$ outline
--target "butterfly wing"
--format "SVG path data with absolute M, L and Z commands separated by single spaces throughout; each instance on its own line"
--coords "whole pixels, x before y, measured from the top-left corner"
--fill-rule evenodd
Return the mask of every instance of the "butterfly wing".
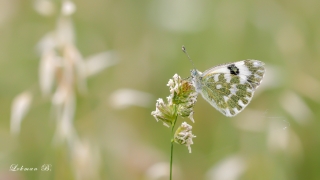
M 200 92 L 204 99 L 208 101 L 215 108 L 225 115 L 229 117 L 237 115 L 240 112 L 248 105 L 252 98 L 255 90 L 260 84 L 264 74 L 265 70 L 262 62 L 255 60 L 246 60 L 237 62 L 225 64 L 214 67 L 206 71 L 202 75 L 202 88 Z
M 222 64 L 211 68 L 205 71 L 202 75 L 203 77 L 208 76 L 215 73 L 220 73 L 236 75 L 240 77 L 241 77 L 241 81 L 244 82 L 246 81 L 250 83 L 255 90 L 260 84 L 263 78 L 265 72 L 264 63 L 260 61 L 256 60 L 248 60 L 238 61 L 238 62 Z

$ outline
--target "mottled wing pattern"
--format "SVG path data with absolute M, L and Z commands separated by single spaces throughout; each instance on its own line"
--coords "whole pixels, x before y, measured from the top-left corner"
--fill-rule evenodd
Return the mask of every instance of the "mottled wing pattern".
M 245 60 L 237 62 L 221 65 L 214 67 L 206 71 L 202 75 L 202 89 L 201 93 L 204 99 L 205 99 L 214 107 L 222 113 L 227 116 L 235 116 L 240 112 L 248 105 L 252 98 L 255 90 L 260 84 L 265 72 L 264 63 L 256 60 Z
M 222 113 L 227 116 L 234 116 L 240 112 L 248 105 L 252 98 L 254 92 L 253 88 L 250 83 L 246 82 L 240 85 L 240 77 L 235 75 L 226 74 L 220 73 L 216 73 L 211 76 L 207 76 L 203 80 L 203 85 L 201 95 L 202 93 L 203 98 L 207 100 L 208 102 Z M 230 79 L 230 82 L 227 82 L 227 79 Z M 216 78 L 219 81 L 215 81 Z

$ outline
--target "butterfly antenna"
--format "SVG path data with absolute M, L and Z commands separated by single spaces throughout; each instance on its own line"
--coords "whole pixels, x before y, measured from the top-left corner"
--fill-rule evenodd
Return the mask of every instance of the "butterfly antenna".
M 191 63 L 194 68 L 195 68 L 194 64 L 192 60 L 188 54 L 184 45 L 182 47 L 182 51 L 186 54 Z

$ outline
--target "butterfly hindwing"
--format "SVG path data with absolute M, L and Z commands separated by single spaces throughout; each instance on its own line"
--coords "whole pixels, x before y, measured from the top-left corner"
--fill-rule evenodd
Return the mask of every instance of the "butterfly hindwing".
M 241 79 L 239 76 L 220 73 L 216 73 L 218 74 L 213 74 L 202 79 L 203 80 L 203 84 L 201 93 L 204 99 L 205 99 L 214 107 L 222 113 L 227 116 L 234 116 L 240 112 L 248 105 L 252 98 L 254 92 L 252 86 L 247 82 L 240 84 Z
M 252 86 L 255 89 L 259 86 L 264 76 L 265 71 L 264 64 L 263 62 L 255 60 L 246 60 L 242 62 L 244 62 L 244 66 L 239 66 L 242 67 L 246 67 L 248 72 L 250 72 L 250 74 L 246 75 L 247 79 L 247 80 Z
M 225 64 L 214 67 L 204 72 L 201 76 L 201 93 L 204 99 L 206 100 L 214 107 L 222 113 L 227 116 L 235 116 L 240 112 L 248 105 L 252 98 L 255 90 L 259 85 L 263 77 L 265 70 L 262 62 L 255 60 L 245 60 L 237 62 Z

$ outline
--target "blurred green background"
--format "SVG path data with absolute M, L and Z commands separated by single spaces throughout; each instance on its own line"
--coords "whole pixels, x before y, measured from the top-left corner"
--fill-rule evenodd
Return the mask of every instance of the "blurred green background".
M 87 93 L 81 93 L 75 88 L 76 107 L 72 125 L 77 137 L 73 142 L 64 141 L 54 146 L 54 136 L 59 129 L 51 100 L 52 96 L 42 96 L 39 85 L 39 72 L 40 56 L 37 50 L 37 45 L 44 35 L 56 28 L 62 4 L 68 1 L 48 0 L 0 0 L 0 179 L 24 180 L 28 179 L 66 179 L 157 180 L 168 179 L 168 167 L 170 151 L 170 129 L 157 122 L 151 115 L 151 111 L 155 110 L 156 99 L 168 97 L 169 93 L 167 82 L 176 73 L 185 78 L 189 76 L 192 66 L 181 50 L 181 46 L 185 45 L 198 70 L 203 71 L 218 64 L 246 59 L 257 59 L 266 63 L 266 74 L 261 86 L 257 90 L 249 106 L 235 118 L 226 118 L 199 96 L 194 111 L 195 124 L 186 119 L 178 119 L 178 124 L 185 121 L 192 125 L 195 137 L 191 155 L 185 146 L 174 145 L 174 180 L 188 180 L 202 179 L 209 180 L 320 180 L 320 122 L 320 78 L 320 9 L 319 2 L 314 0 L 301 1 L 297 0 L 246 1 L 228 0 L 160 0 L 144 1 L 114 0 L 74 1 L 75 13 L 69 16 L 74 27 L 75 46 L 85 59 L 94 54 L 111 50 L 117 54 L 115 64 L 87 79 Z M 10 129 L 10 121 L 14 97 L 26 91 L 32 94 L 32 101 L 28 111 L 22 120 L 20 133 L 14 136 Z M 10 171 L 11 164 L 16 164 L 20 167 L 38 168 L 38 171 Z M 42 164 L 51 164 L 51 171 L 40 171 Z

